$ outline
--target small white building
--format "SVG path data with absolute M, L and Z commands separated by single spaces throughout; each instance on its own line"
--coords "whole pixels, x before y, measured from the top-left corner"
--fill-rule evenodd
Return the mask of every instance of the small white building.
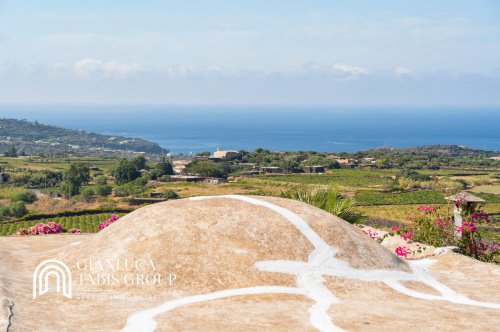
M 175 174 L 182 174 L 187 165 L 192 161 L 189 160 L 174 160 L 172 164 L 173 164 L 173 170 Z
M 241 157 L 241 153 L 237 151 L 233 150 L 221 150 L 218 148 L 217 147 L 217 151 L 214 152 L 214 158 L 227 159 L 237 159 Z

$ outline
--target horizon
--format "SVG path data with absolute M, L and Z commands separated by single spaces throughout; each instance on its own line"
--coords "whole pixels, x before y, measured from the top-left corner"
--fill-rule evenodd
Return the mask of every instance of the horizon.
M 0 104 L 49 105 L 154 105 L 234 107 L 243 106 L 363 107 L 367 106 L 390 107 L 500 107 L 500 41 L 500 4 L 492 0 L 469 2 L 447 0 L 436 4 L 387 0 L 381 2 L 359 1 L 348 3 L 325 1 L 306 3 L 299 1 L 281 1 L 271 4 L 265 1 L 239 2 L 220 0 L 208 4 L 201 1 L 181 1 L 137 3 L 130 1 L 101 1 L 71 2 L 50 0 L 43 3 L 4 1 L 0 5 Z
M 3 117 L 21 119 L 73 129 L 115 136 L 136 137 L 155 142 L 174 153 L 194 153 L 214 150 L 218 147 L 233 150 L 245 149 L 251 151 L 259 147 L 281 151 L 356 152 L 384 146 L 397 147 L 425 146 L 442 144 L 451 145 L 464 145 L 477 149 L 498 151 L 500 144 L 498 126 L 500 113 L 498 108 L 453 108 L 424 108 L 419 107 L 393 108 L 325 107 L 321 108 L 307 107 L 238 107 L 194 107 L 96 106 L 51 107 L 47 106 L 0 107 L 0 113 Z

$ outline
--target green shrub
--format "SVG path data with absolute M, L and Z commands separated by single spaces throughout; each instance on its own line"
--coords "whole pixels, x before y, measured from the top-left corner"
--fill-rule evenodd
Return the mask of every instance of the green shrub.
M 88 202 L 90 201 L 92 196 L 95 194 L 93 188 L 89 187 L 85 187 L 80 190 L 80 198 L 85 201 Z
M 162 198 L 167 199 L 175 199 L 179 197 L 177 193 L 175 191 L 171 190 L 167 190 L 163 192 L 162 197 Z
M 15 201 L 17 202 L 12 202 L 9 207 L 9 215 L 15 217 L 19 218 L 27 214 L 28 212 L 24 202 L 22 201 Z
M 32 191 L 27 190 L 27 191 L 20 192 L 16 194 L 11 198 L 12 202 L 22 201 L 23 202 L 28 203 L 32 203 L 37 200 L 36 194 Z
M 9 208 L 6 206 L 0 206 L 0 221 L 2 221 L 6 218 L 5 217 L 9 216 Z
M 419 173 L 413 170 L 403 170 L 396 176 L 404 178 L 408 178 L 414 181 L 430 181 L 431 179 L 432 178 L 428 175 Z
M 146 177 L 140 177 L 119 187 L 115 188 L 115 196 L 120 197 L 125 197 L 131 195 L 137 195 L 141 194 L 147 190 L 147 186 L 148 180 Z
M 116 187 L 114 190 L 114 196 L 119 197 L 125 197 L 129 195 L 128 190 L 122 186 L 120 187 Z
M 109 196 L 112 192 L 112 187 L 109 185 L 103 184 L 105 185 L 97 185 L 95 188 L 95 193 L 100 196 Z
M 106 185 L 107 183 L 107 177 L 102 175 L 103 176 L 100 176 L 96 177 L 96 181 L 95 179 L 96 185 Z
M 170 182 L 171 180 L 170 176 L 166 175 L 162 176 L 156 179 L 159 181 L 162 182 Z

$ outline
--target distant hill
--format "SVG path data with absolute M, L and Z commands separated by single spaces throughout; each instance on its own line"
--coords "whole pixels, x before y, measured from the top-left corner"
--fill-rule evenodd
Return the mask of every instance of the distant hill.
M 118 151 L 126 151 L 152 153 L 162 153 L 162 148 L 156 143 L 138 138 L 134 138 L 119 136 L 113 136 L 91 133 L 81 130 L 75 130 L 23 120 L 0 118 L 0 152 L 5 152 L 10 146 L 15 146 L 19 153 L 33 154 L 38 153 L 61 152 L 73 152 L 77 154 L 90 155 L 100 155 L 111 154 Z
M 378 148 L 362 152 L 374 156 L 380 156 L 390 154 L 410 154 L 420 156 L 437 156 L 460 157 L 490 157 L 499 155 L 497 151 L 488 151 L 470 148 L 466 146 L 450 145 L 433 145 L 429 146 L 422 146 L 403 148 Z

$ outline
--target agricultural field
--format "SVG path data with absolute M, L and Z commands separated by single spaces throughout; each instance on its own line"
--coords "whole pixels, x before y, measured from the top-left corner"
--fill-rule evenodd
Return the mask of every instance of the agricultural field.
M 37 171 L 45 170 L 52 171 L 62 171 L 67 169 L 72 162 L 83 162 L 100 168 L 104 170 L 110 170 L 115 164 L 117 159 L 109 158 L 74 157 L 72 158 L 50 158 L 28 157 L 20 157 L 14 158 L 4 157 L 0 157 L 0 166 L 9 169 L 18 168 Z
M 491 173 L 491 172 L 495 172 L 495 170 L 479 169 L 448 169 L 428 170 L 424 169 L 422 170 L 418 170 L 418 173 L 427 175 L 446 176 L 476 176 L 487 175 Z
M 357 194 L 355 198 L 358 205 L 399 205 L 422 204 L 441 204 L 445 203 L 445 195 L 441 192 L 434 190 L 416 190 L 414 191 L 399 193 L 387 193 Z
M 397 174 L 397 170 L 375 170 L 353 169 L 336 169 L 323 174 L 298 174 L 276 175 L 260 175 L 259 178 L 271 181 L 276 181 L 293 183 L 305 185 L 333 185 L 350 188 L 360 188 L 381 187 L 388 184 L 393 177 Z
M 477 186 L 471 189 L 472 192 L 479 193 L 484 193 L 489 194 L 500 195 L 500 185 L 498 184 L 496 185 L 483 185 Z
M 385 228 L 395 224 L 404 224 L 408 215 L 420 204 L 447 206 L 444 197 L 457 192 L 459 185 L 488 201 L 483 210 L 498 217 L 500 213 L 500 181 L 497 170 L 469 170 L 457 169 L 419 170 L 413 173 L 416 178 L 402 178 L 402 171 L 398 169 L 332 169 L 323 174 L 263 174 L 255 176 L 241 176 L 236 173 L 230 175 L 229 182 L 217 184 L 148 180 L 138 195 L 142 197 L 149 197 L 151 193 L 160 193 L 171 190 L 180 198 L 198 196 L 231 194 L 277 196 L 296 191 L 321 187 L 336 187 L 343 196 L 348 196 L 354 199 L 356 209 L 368 217 L 366 223 Z M 60 216 L 53 218 L 42 217 L 27 221 L 12 221 L 13 217 L 5 218 L 0 224 L 0 235 L 11 235 L 19 229 L 50 221 L 60 223 L 64 229 L 79 228 L 83 232 L 95 232 L 99 223 L 106 219 L 112 211 L 137 209 L 141 206 L 130 205 L 129 200 L 132 195 L 121 197 L 117 195 L 102 196 L 94 195 L 86 199 L 77 195 L 70 198 L 56 197 L 58 186 L 45 190 L 42 181 L 42 186 L 31 188 L 37 194 L 37 200 L 25 205 L 31 214 L 63 214 L 69 216 Z M 83 187 L 95 188 L 97 179 L 104 176 L 111 187 L 116 190 L 118 186 L 111 175 L 111 170 L 117 165 L 117 160 L 109 158 L 63 158 L 47 159 L 22 157 L 16 158 L 4 158 L 0 159 L 0 167 L 8 171 L 14 179 L 22 178 L 25 173 L 35 178 L 45 172 L 64 172 L 72 162 L 82 162 L 99 169 L 90 171 L 90 182 Z M 1 184 L 0 189 L 0 205 L 8 206 L 14 197 L 27 190 L 26 186 L 11 184 Z M 500 233 L 498 222 L 484 229 L 489 239 L 496 239 Z M 88 210 L 107 212 L 71 216 L 71 212 L 80 212 Z M 155 163 L 150 163 L 149 167 L 154 167 Z M 419 174 L 425 177 L 420 179 Z
M 16 195 L 20 193 L 25 191 L 26 189 L 16 186 L 0 186 L 0 199 L 10 199 Z

